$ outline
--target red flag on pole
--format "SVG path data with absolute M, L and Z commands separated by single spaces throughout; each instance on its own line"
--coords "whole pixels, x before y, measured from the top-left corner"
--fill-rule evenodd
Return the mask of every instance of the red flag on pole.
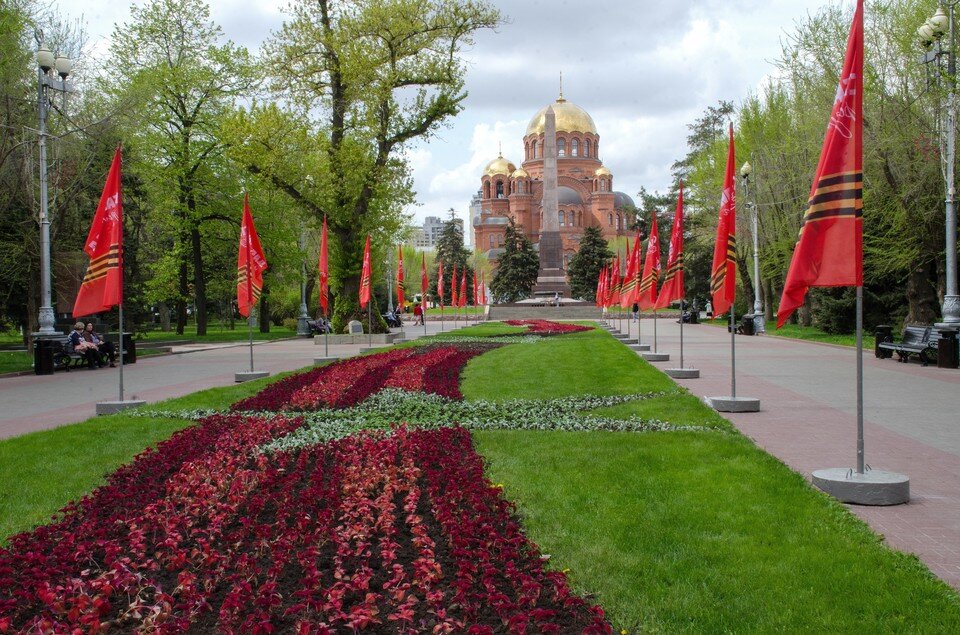
M 599 308 L 603 308 L 604 287 L 604 283 L 606 275 L 606 265 L 602 265 L 601 269 L 598 276 L 597 285 L 595 295 L 595 305 Z
M 845 61 L 812 187 L 778 309 L 777 328 L 781 327 L 795 310 L 802 305 L 809 287 L 861 286 L 863 277 L 862 259 L 862 147 L 863 51 L 863 1 L 859 0 L 849 35 Z
M 479 302 L 478 277 L 474 269 L 472 278 L 473 300 L 473 306 L 477 306 Z
M 484 307 L 487 303 L 487 294 L 485 282 L 485 274 L 481 274 L 481 280 L 480 287 L 481 299 L 480 304 Z
M 654 308 L 659 309 L 667 307 L 673 300 L 681 300 L 685 297 L 684 282 L 683 255 L 683 185 L 681 180 L 680 189 L 671 234 L 665 278 Z
M 364 249 L 359 294 L 359 301 L 361 309 L 365 309 L 371 297 L 371 268 L 370 249 L 371 241 L 369 233 L 366 240 Z
M 397 292 L 398 304 L 401 311 L 405 303 L 405 285 L 404 278 L 403 259 L 402 246 L 398 246 L 398 260 L 397 283 Z
M 429 283 L 429 281 L 425 263 L 425 254 L 422 254 L 421 275 L 421 299 L 422 309 L 424 312 L 424 316 L 427 308 L 427 298 Z
M 239 313 L 245 317 L 249 316 L 252 308 L 257 302 L 261 294 L 263 282 L 263 274 L 268 265 L 254 225 L 249 205 L 249 196 L 245 193 L 240 238 L 238 260 L 237 300 Z
M 73 314 L 74 318 L 101 312 L 121 303 L 123 298 L 123 280 L 122 257 L 123 217 L 121 189 L 121 150 L 118 145 L 115 153 L 95 215 L 84 246 L 84 252 L 91 258 L 74 305 Z
M 615 257 L 612 269 L 612 275 L 611 279 L 612 283 L 610 289 L 610 296 L 607 304 L 611 306 L 619 304 L 620 296 L 620 290 L 622 285 L 621 268 L 621 263 L 619 251 Z
M 662 265 L 656 213 L 653 213 L 647 247 L 646 257 L 643 269 L 642 278 L 638 292 L 638 307 L 644 310 L 655 306 L 657 297 L 657 287 Z
M 630 306 L 637 301 L 639 290 L 640 270 L 639 272 L 641 244 L 640 233 L 638 229 L 634 242 L 633 248 L 630 253 L 623 282 L 623 287 L 621 293 L 621 306 L 625 308 Z
M 328 316 L 329 304 L 329 280 L 328 257 L 328 237 L 327 220 L 324 216 L 321 238 L 318 271 L 319 302 L 323 312 L 324 316 Z
M 444 288 L 443 267 L 442 260 L 438 266 L 438 274 L 437 289 L 439 305 L 442 311 L 444 299 Z
M 454 263 L 451 279 L 450 288 L 451 302 L 450 306 L 455 308 L 459 307 L 458 292 L 458 287 L 457 289 L 458 282 L 456 266 Z
M 732 122 L 729 127 L 729 141 L 726 170 L 720 208 L 712 266 L 711 287 L 714 315 L 724 314 L 731 306 L 735 298 L 736 278 L 735 245 L 736 221 L 736 210 L 734 176 L 735 157 Z
M 467 303 L 467 282 L 466 269 L 463 269 L 461 273 L 460 291 L 458 307 L 465 307 Z

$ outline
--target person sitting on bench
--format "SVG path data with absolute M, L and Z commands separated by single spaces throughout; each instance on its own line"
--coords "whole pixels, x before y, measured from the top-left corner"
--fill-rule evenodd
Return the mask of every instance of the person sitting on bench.
M 70 345 L 75 353 L 82 355 L 90 369 L 95 369 L 102 365 L 97 347 L 95 344 L 86 341 L 83 335 L 84 331 L 84 326 L 83 322 L 77 322 L 74 326 L 74 330 L 69 334 L 68 339 Z
M 116 349 L 113 343 L 104 340 L 104 338 L 93 330 L 93 324 L 88 321 L 83 336 L 84 340 L 95 345 L 99 353 L 106 355 L 109 360 L 109 367 L 115 367 L 116 353 Z

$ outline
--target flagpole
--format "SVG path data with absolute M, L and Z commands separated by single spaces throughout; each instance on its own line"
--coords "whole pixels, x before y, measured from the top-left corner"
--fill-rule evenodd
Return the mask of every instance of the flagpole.
M 680 312 L 680 369 L 684 368 L 684 344 L 683 333 L 684 323 L 683 308 L 685 304 L 685 299 L 681 297 Z M 689 310 L 691 314 L 691 320 L 692 318 L 692 306 Z
M 329 358 L 329 350 L 328 337 L 330 329 L 330 324 L 329 319 L 326 312 L 324 312 L 324 318 L 325 322 L 324 327 L 324 341 L 325 351 L 324 356 Z
M 119 401 L 124 402 L 124 386 L 123 379 L 124 357 L 123 315 L 123 302 L 122 301 L 118 304 L 119 310 L 119 348 L 120 352 L 119 359 Z
M 653 352 L 656 353 L 657 351 L 657 312 L 655 307 L 653 311 L 654 315 L 654 320 L 653 324 L 654 328 L 654 335 Z
M 253 322 L 255 318 L 254 315 L 254 307 L 251 306 L 247 321 L 248 325 L 249 347 L 250 372 L 254 372 L 253 347 Z
M 730 304 L 730 322 L 731 344 L 731 397 L 736 400 L 736 395 L 735 350 L 735 337 L 736 333 L 735 326 L 735 312 L 733 303 Z
M 865 465 L 864 446 L 863 394 L 863 353 L 862 330 L 863 304 L 863 286 L 859 284 L 856 288 L 856 346 L 857 350 L 856 367 L 856 377 L 857 385 L 856 389 L 857 409 L 857 474 L 863 474 Z
M 372 298 L 370 298 L 367 303 L 368 315 L 368 347 L 372 347 Z

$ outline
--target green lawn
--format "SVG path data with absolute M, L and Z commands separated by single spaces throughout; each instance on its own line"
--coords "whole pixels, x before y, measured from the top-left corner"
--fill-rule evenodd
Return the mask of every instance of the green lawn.
M 33 355 L 29 353 L 20 351 L 2 351 L 0 354 L 0 374 L 32 370 L 33 366 Z
M 166 341 L 189 340 L 197 342 L 222 342 L 245 341 L 249 340 L 249 333 L 245 323 L 237 321 L 236 328 L 232 330 L 222 325 L 208 325 L 207 332 L 204 336 L 197 336 L 195 325 L 188 325 L 183 334 L 177 334 L 175 330 L 168 332 L 154 330 L 138 335 L 138 347 L 147 344 L 160 344 Z M 253 339 L 257 341 L 273 340 L 296 337 L 296 332 L 285 327 L 271 327 L 270 333 L 262 333 L 256 328 L 253 332 Z
M 813 326 L 807 327 L 795 324 L 786 324 L 777 330 L 775 321 L 767 321 L 766 326 L 766 335 L 848 346 L 852 347 L 856 346 L 856 339 L 855 334 L 829 334 Z M 705 320 L 701 323 L 711 326 L 725 328 L 730 324 L 728 319 Z M 872 346 L 873 334 L 864 332 L 865 345 Z
M 466 307 L 458 308 L 444 307 L 442 314 L 444 317 L 449 318 L 456 314 L 462 315 L 467 314 L 472 315 L 483 314 L 485 307 L 479 306 L 468 306 Z M 428 321 L 431 316 L 435 316 L 439 317 L 442 311 L 438 308 L 428 308 L 427 313 Z M 412 318 L 412 312 L 404 313 L 404 319 Z

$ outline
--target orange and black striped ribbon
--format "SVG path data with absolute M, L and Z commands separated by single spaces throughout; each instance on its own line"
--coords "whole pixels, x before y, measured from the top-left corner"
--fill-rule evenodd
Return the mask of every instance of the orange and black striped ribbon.
M 727 244 L 727 249 L 725 262 L 712 273 L 711 280 L 711 293 L 714 294 L 722 290 L 726 281 L 726 277 L 728 265 L 735 263 L 736 258 L 735 235 L 728 235 Z
M 682 270 L 683 264 L 683 255 L 679 254 L 675 262 L 669 265 L 666 271 L 663 286 L 666 286 L 667 283 L 673 279 L 680 270 Z
M 862 171 L 852 171 L 827 176 L 820 178 L 816 189 L 808 202 L 808 208 L 804 215 L 801 227 L 801 234 L 806 224 L 836 218 L 858 218 L 862 216 Z
M 113 243 L 107 252 L 91 260 L 89 264 L 85 275 L 82 284 L 88 284 L 106 276 L 111 269 L 117 269 L 120 265 L 120 251 L 119 244 Z

